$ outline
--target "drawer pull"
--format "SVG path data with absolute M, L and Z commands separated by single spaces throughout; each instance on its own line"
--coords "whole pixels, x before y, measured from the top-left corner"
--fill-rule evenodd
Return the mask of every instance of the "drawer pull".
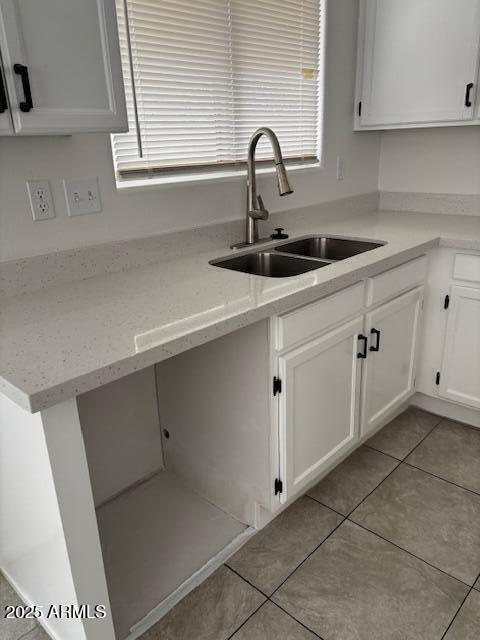
M 371 346 L 370 346 L 369 350 L 373 352 L 377 352 L 379 351 L 380 343 L 380 330 L 378 330 L 374 328 L 371 329 L 371 334 L 376 336 L 376 344 Z
M 363 342 L 363 352 L 361 351 L 360 350 L 357 354 L 357 358 L 360 358 L 365 359 L 367 356 L 367 346 L 368 340 L 367 336 L 363 335 L 364 334 L 359 334 L 358 336 L 358 340 Z
M 20 75 L 24 94 L 25 100 L 19 103 L 19 107 L 22 112 L 29 112 L 33 107 L 33 103 L 30 85 L 28 70 L 26 66 L 16 63 L 13 68 L 16 74 Z
M 472 107 L 471 92 L 474 86 L 474 83 L 471 82 L 466 85 L 465 102 L 465 106 L 468 107 Z

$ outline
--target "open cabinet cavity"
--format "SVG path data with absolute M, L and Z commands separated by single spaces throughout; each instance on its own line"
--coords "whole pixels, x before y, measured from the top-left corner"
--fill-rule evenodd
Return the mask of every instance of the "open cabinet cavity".
M 270 435 L 267 396 L 267 357 L 251 362 L 253 340 L 256 349 L 268 355 L 268 327 L 266 322 L 252 330 L 248 328 L 219 340 L 217 348 L 200 347 L 78 397 L 78 408 L 88 464 L 115 632 L 117 640 L 137 636 L 150 626 L 242 545 L 255 530 L 261 505 L 269 511 L 271 498 Z M 194 384 L 200 371 L 204 381 L 209 376 L 208 386 Z M 249 341 L 248 354 L 242 355 L 242 340 Z M 229 360 L 233 374 L 228 379 L 224 371 Z M 266 370 L 258 371 L 259 360 Z M 211 394 L 205 394 L 205 388 L 211 388 Z

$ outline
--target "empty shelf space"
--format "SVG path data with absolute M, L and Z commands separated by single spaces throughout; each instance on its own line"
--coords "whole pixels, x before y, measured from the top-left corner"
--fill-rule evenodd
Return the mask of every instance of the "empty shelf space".
M 179 586 L 249 528 L 192 491 L 174 473 L 162 472 L 97 509 L 97 516 L 113 617 L 117 638 L 122 639 L 128 635 L 132 627 L 176 590 Z

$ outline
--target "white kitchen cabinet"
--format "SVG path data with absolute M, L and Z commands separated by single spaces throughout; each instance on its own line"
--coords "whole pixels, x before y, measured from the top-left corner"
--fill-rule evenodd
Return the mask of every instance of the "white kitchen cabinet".
M 360 9 L 356 99 L 355 128 L 389 128 L 472 123 L 477 119 L 479 94 L 477 86 L 480 54 L 480 0 L 461 0 L 457 2 L 444 0 L 362 0 Z
M 5 79 L 3 72 L 2 62 L 0 56 L 0 135 L 11 135 L 14 133 L 7 93 Z
M 480 289 L 460 286 L 452 286 L 449 295 L 448 317 L 439 385 L 439 395 L 445 399 L 464 404 L 474 408 L 480 409 Z
M 369 338 L 368 356 L 365 360 L 362 378 L 362 406 L 361 433 L 362 437 L 369 434 L 414 393 L 414 385 L 416 358 L 416 351 L 419 333 L 423 294 L 422 285 L 366 314 L 366 333 Z
M 361 360 L 358 356 L 358 336 L 363 330 L 363 317 L 358 317 L 351 321 L 282 355 L 279 359 L 279 375 L 282 382 L 279 412 L 280 438 L 282 453 L 280 463 L 284 480 L 282 501 L 288 500 L 300 492 L 328 466 L 334 456 L 339 456 L 358 436 L 358 409 Z
M 123 131 L 127 129 L 127 121 L 114 0 L 43 0 L 39 3 L 28 0 L 0 0 L 0 48 L 13 130 L 17 134 L 67 134 L 85 131 Z M 7 121 L 3 116 L 0 120 L 0 134 L 13 133 Z

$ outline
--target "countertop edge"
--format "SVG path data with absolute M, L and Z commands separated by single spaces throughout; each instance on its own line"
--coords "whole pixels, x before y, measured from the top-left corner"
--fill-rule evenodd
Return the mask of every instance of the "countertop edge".
M 414 246 L 366 265 L 352 269 L 349 273 L 333 277 L 328 281 L 309 286 L 300 291 L 286 294 L 253 310 L 243 311 L 222 320 L 192 330 L 124 358 L 78 376 L 68 379 L 64 382 L 35 392 L 31 394 L 13 384 L 4 377 L 0 377 L 0 391 L 22 408 L 31 413 L 47 409 L 63 401 L 104 385 L 203 344 L 266 318 L 332 294 L 361 280 L 397 266 L 420 255 L 437 246 L 457 246 L 464 249 L 469 240 L 438 236 Z M 451 245 L 456 239 L 459 244 Z

